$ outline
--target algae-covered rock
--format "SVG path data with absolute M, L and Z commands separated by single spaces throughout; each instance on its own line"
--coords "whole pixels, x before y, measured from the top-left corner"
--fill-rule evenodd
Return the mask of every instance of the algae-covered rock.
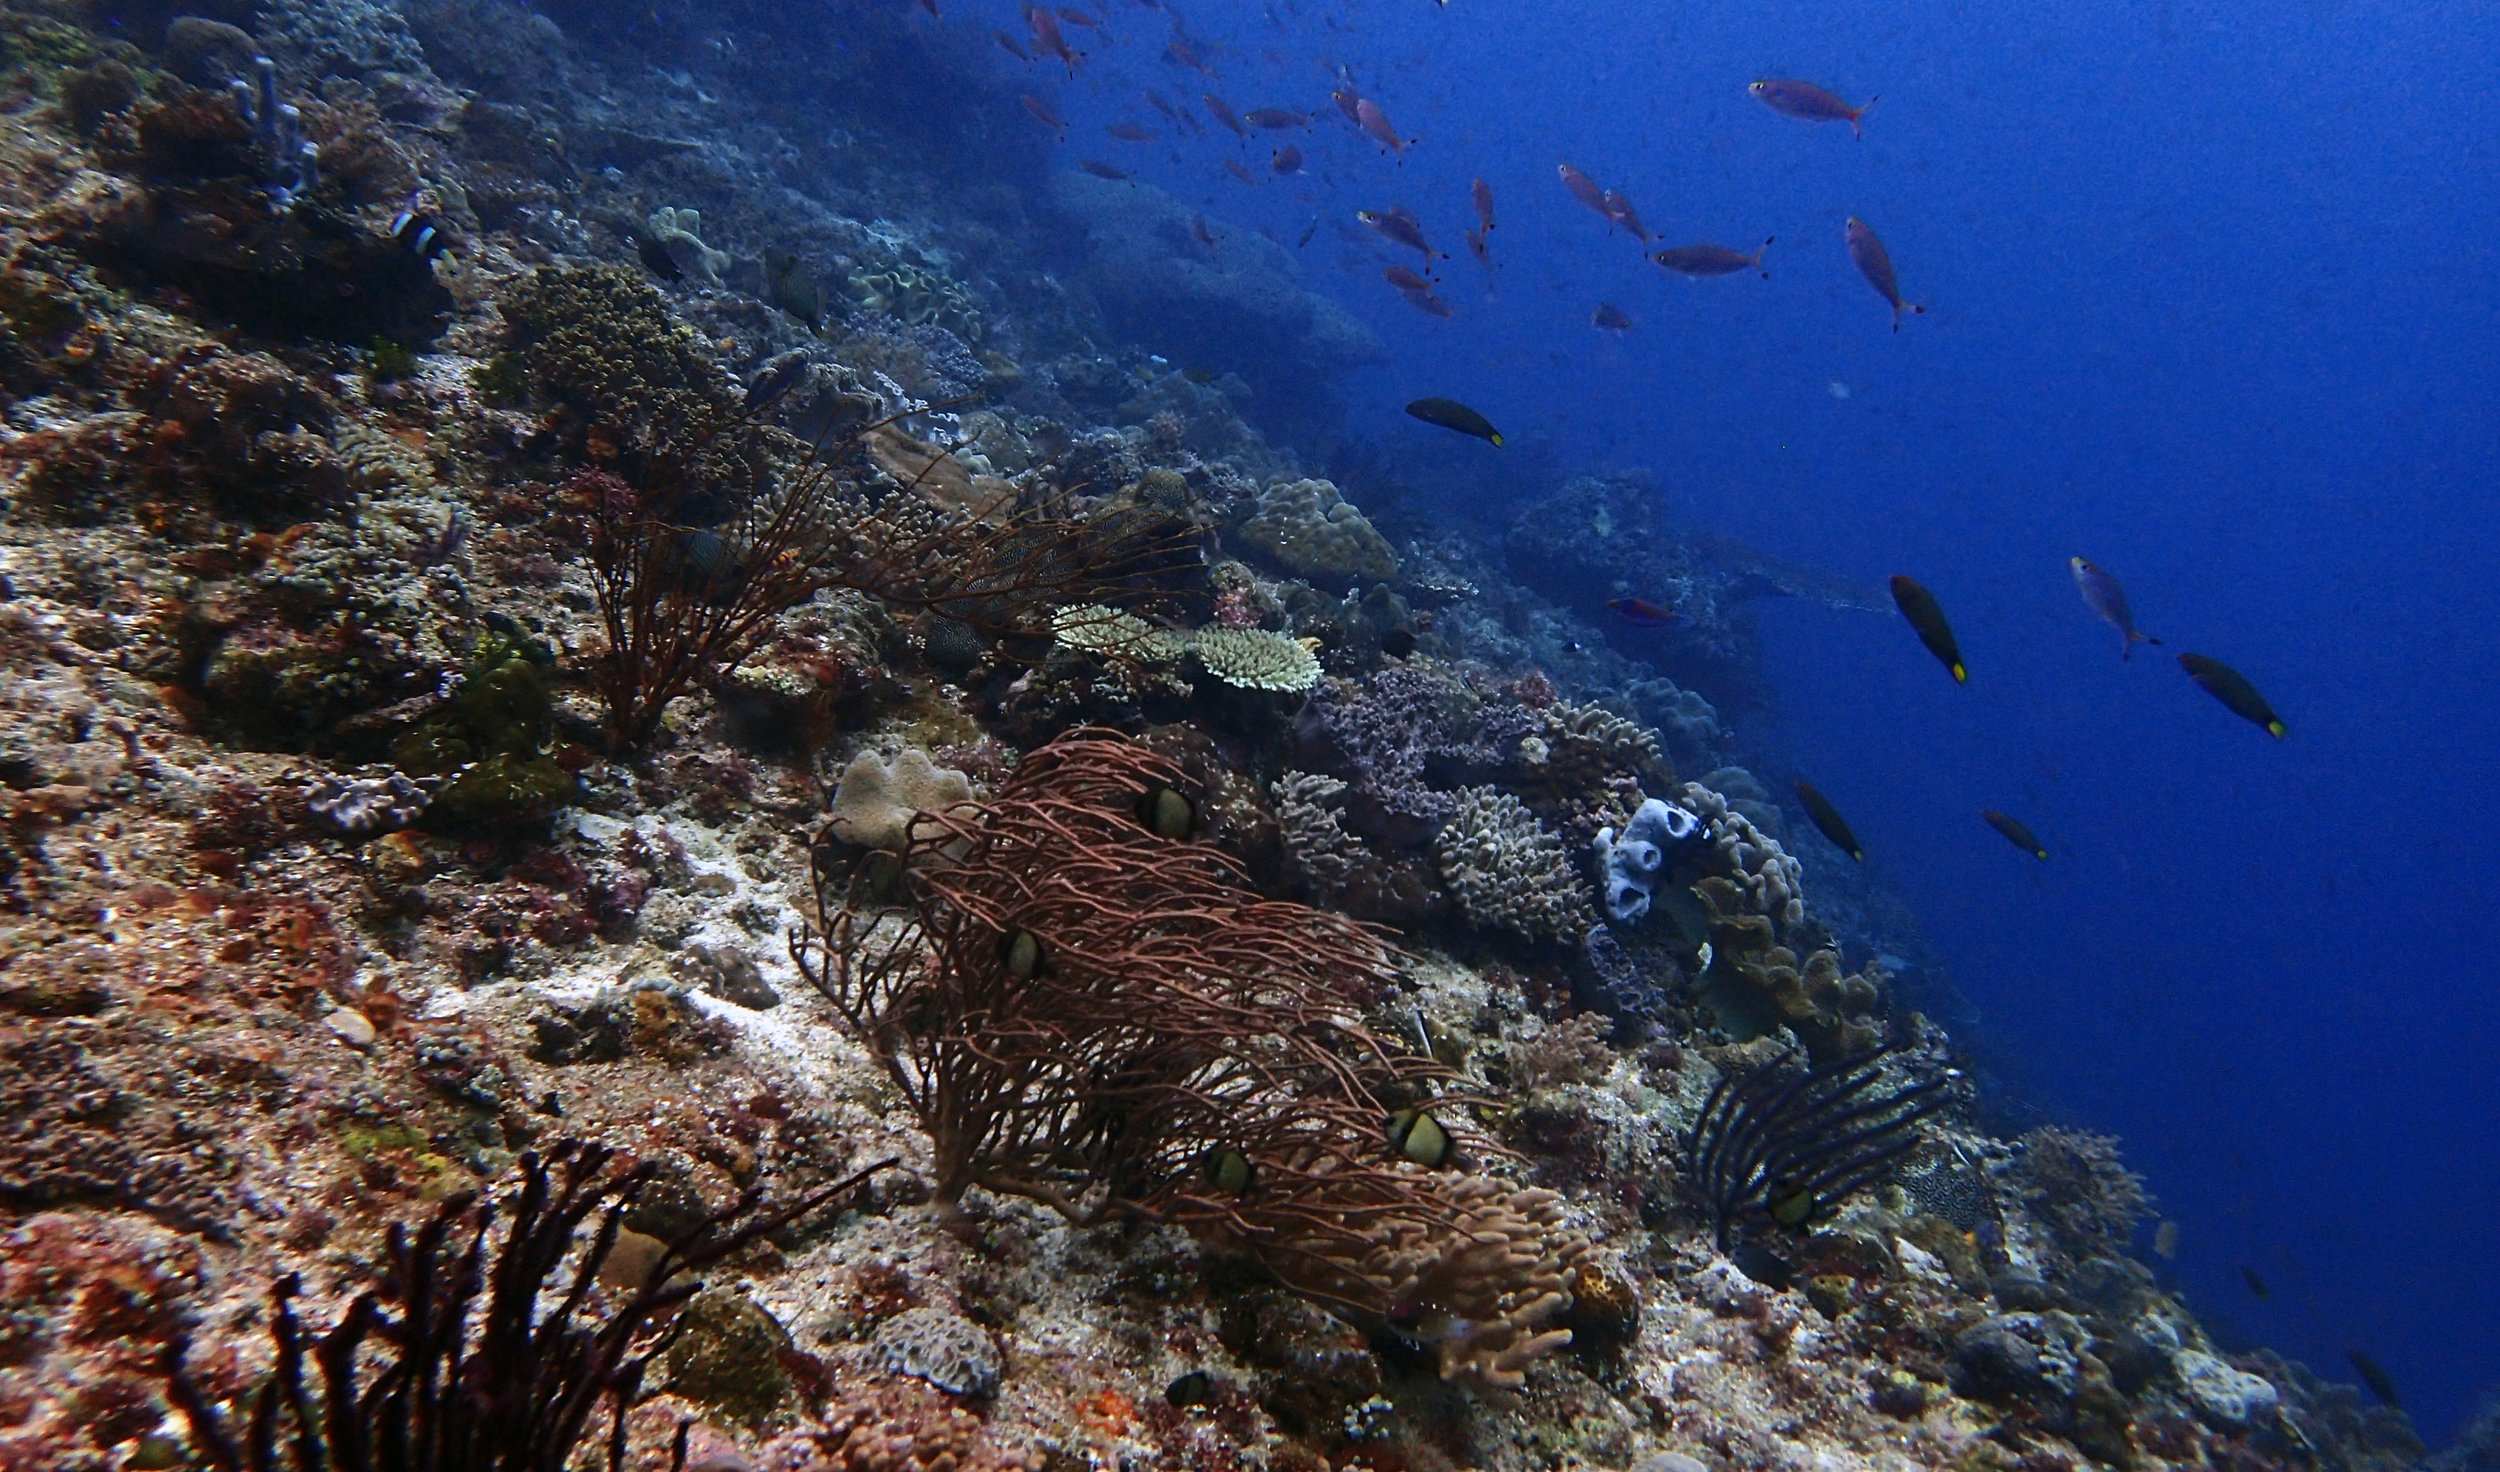
M 669 1393 L 680 1395 L 750 1428 L 759 1427 L 795 1402 L 794 1389 L 781 1357 L 795 1348 L 785 1328 L 740 1292 L 718 1287 L 696 1294 L 683 1309 L 678 1335 L 662 1359 L 660 1382 Z
M 2280 1393 L 2274 1385 L 2261 1377 L 2237 1369 L 2210 1353 L 2184 1348 L 2172 1356 L 2172 1368 L 2179 1378 L 2183 1393 L 2202 1419 L 2222 1430 L 2244 1430 L 2273 1418 L 2280 1404 Z
M 544 753 L 553 736 L 553 702 L 541 653 L 498 633 L 479 642 L 458 691 L 394 741 L 390 756 L 399 770 L 417 776 L 445 777 L 428 810 L 429 820 L 452 828 L 493 831 L 539 824 L 579 794 L 578 781 Z
M 669 441 L 695 427 L 734 419 L 738 402 L 718 364 L 693 330 L 672 317 L 664 297 L 625 268 L 598 266 L 542 269 L 507 293 L 501 304 L 511 348 L 534 391 L 581 414 L 591 432 L 620 448 L 646 448 Z

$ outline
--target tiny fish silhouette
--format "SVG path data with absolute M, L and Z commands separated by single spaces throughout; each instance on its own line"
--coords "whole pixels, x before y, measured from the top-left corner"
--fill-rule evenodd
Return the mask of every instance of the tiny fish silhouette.
M 1982 811 L 1982 817 L 1987 823 L 2017 847 L 2041 860 L 2047 860 L 2050 854 L 2027 826 L 2018 820 L 2000 811 L 1988 809 Z
M 1925 306 L 1905 303 L 1900 295 L 1895 271 L 1887 251 L 1875 233 L 1859 218 L 1851 216 L 1845 224 L 1845 240 L 1850 256 L 1870 285 L 1892 307 L 1894 332 L 1899 330 L 1901 313 L 1924 314 Z
M 1271 108 L 1259 108 L 1245 115 L 1245 120 L 1255 127 L 1267 130 L 1281 130 L 1307 126 L 1309 120 L 1306 114 L 1285 109 Z
M 2279 741 L 2287 736 L 2286 726 L 2264 698 L 2246 678 L 2220 661 L 2204 655 L 2188 653 L 2178 656 L 2179 663 L 2195 682 L 2233 713 L 2263 728 Z
M 1046 102 L 1030 93 L 1022 93 L 1019 98 L 1029 113 L 1064 139 L 1065 125 Z
M 1688 246 L 1663 249 L 1651 253 L 1650 259 L 1665 269 L 1693 277 L 1719 276 L 1755 270 L 1767 279 L 1769 274 L 1762 264 L 1762 255 L 1776 237 L 1766 237 L 1763 247 L 1749 254 L 1725 246 L 1707 242 Z
M 1429 315 L 1441 318 L 1449 318 L 1455 315 L 1452 308 L 1428 289 L 1420 291 L 1409 289 L 1401 293 L 1408 302 Z
M 1470 197 L 1482 231 L 1489 232 L 1495 225 L 1492 191 L 1485 180 L 1480 177 L 1473 180 L 1470 192 Z
M 1817 829 L 1838 848 L 1856 861 L 1863 862 L 1865 856 L 1861 845 L 1840 813 L 1819 790 L 1799 779 L 1793 785 L 1800 803 Z
M 1424 422 L 1482 439 L 1497 447 L 1504 445 L 1503 437 L 1481 414 L 1465 405 L 1446 398 L 1428 397 L 1411 402 L 1405 408 L 1406 413 Z
M 1156 136 L 1153 131 L 1138 124 L 1122 122 L 1106 126 L 1105 132 L 1110 136 L 1121 141 L 1136 142 L 1152 141 Z
M 1620 224 L 1638 239 L 1645 242 L 1650 238 L 1629 199 L 1619 191 L 1608 189 L 1601 192 L 1602 207 L 1611 224 Z
M 1211 92 L 1203 93 L 1201 99 L 1212 119 L 1239 136 L 1247 137 L 1249 130 L 1242 120 L 1228 104 Z
M 1357 123 L 1365 133 L 1379 143 L 1391 154 L 1399 156 L 1415 141 L 1411 138 L 1399 138 L 1382 109 L 1367 99 L 1358 99 L 1355 110 Z
M 1814 84 L 1794 79 L 1762 79 L 1749 84 L 1749 93 L 1783 115 L 1814 121 L 1848 121 L 1857 136 L 1863 137 L 1858 121 L 1865 110 L 1881 99 L 1870 96 L 1868 103 L 1852 108 L 1836 95 Z
M 2158 645 L 2163 641 L 2140 632 L 2135 626 L 2125 593 L 2116 579 L 2083 557 L 2070 557 L 2070 566 L 2082 598 L 2088 608 L 2122 634 L 2122 660 L 2131 656 L 2133 646 L 2137 641 Z
M 1619 333 L 1631 330 L 1634 325 L 1631 318 L 1611 303 L 1600 303 L 1591 315 L 1592 324 L 1600 330 Z
M 1606 601 L 1605 605 L 1625 622 L 1637 627 L 1671 627 L 1685 622 L 1680 613 L 1638 597 L 1625 597 Z
M 1304 161 L 1301 151 L 1296 147 L 1288 145 L 1272 154 L 1271 171 L 1279 176 L 1289 176 L 1299 172 Z
M 1114 181 L 1126 181 L 1132 179 L 1132 174 L 1100 160 L 1086 159 L 1080 161 L 1079 166 L 1083 171 L 1096 177 Z
M 2346 1353 L 2349 1361 L 2373 1394 L 2385 1405 L 2392 1409 L 2402 1410 L 2401 1401 L 2392 1379 L 2374 1358 L 2358 1347 L 2348 1347 Z
M 1236 159 L 1225 159 L 1224 164 L 1225 171 L 1234 178 L 1243 184 L 1256 186 L 1258 180 Z
M 1613 223 L 1613 217 L 1608 208 L 1605 193 L 1591 177 L 1567 163 L 1560 163 L 1558 167 L 1558 174 L 1563 184 L 1573 197 Z
M 991 33 L 997 44 L 1021 61 L 1030 62 L 1033 56 L 1017 40 L 1002 29 L 993 28 Z
M 1967 674 L 1954 634 L 1939 604 L 1925 587 L 1905 575 L 1895 575 L 1889 580 L 1892 595 L 1924 646 L 1948 669 L 1957 683 L 1966 682 Z

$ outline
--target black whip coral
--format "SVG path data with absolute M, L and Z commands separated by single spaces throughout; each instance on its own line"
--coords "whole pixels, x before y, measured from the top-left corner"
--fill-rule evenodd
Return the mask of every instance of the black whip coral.
M 1747 1217 L 1761 1216 L 1783 1227 L 1801 1227 L 1850 1193 L 1874 1180 L 1918 1144 L 1917 1124 L 1949 1102 L 1958 1074 L 1948 1071 L 1897 1087 L 1879 1087 L 1884 1048 L 1791 1073 L 1784 1067 L 1797 1051 L 1791 1048 L 1744 1075 L 1728 1074 L 1711 1090 L 1689 1142 L 1692 1176 L 1711 1213 L 1718 1247 L 1726 1251 L 1732 1226 Z
M 881 1162 L 784 1206 L 764 1211 L 754 1190 L 669 1244 L 604 1321 L 583 1323 L 579 1312 L 618 1242 L 624 1219 L 650 1178 L 650 1165 L 610 1171 L 611 1149 L 568 1141 L 522 1157 L 520 1186 L 493 1203 L 466 1192 L 445 1202 L 414 1235 L 392 1226 L 385 1282 L 355 1299 L 330 1332 L 309 1339 L 290 1303 L 302 1289 L 298 1275 L 287 1274 L 272 1289 L 274 1373 L 252 1401 L 241 1444 L 184 1364 L 187 1345 L 178 1338 L 166 1352 L 168 1387 L 210 1466 L 227 1472 L 564 1472 L 592 1416 L 606 1403 L 613 1410 L 606 1465 L 620 1469 L 626 1452 L 626 1417 L 650 1360 L 670 1339 L 676 1310 L 701 1287 L 690 1275 L 829 1202 L 895 1162 Z M 489 1241 L 499 1206 L 511 1220 L 498 1245 Z M 576 1251 L 575 1233 L 595 1216 L 591 1241 Z M 317 1392 L 305 1370 L 308 1356 L 320 1374 Z M 539 1299 L 557 1294 L 542 1316 Z

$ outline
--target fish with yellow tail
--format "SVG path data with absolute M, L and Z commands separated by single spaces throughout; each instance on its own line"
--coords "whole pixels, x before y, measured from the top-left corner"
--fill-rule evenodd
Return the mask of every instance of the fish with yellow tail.
M 1936 599 L 1924 586 L 1905 575 L 1895 575 L 1890 580 L 1890 589 L 1895 601 L 1923 644 L 1948 670 L 1957 683 L 1966 683 L 1967 672 L 1953 631 Z
M 2204 655 L 2189 653 L 2178 656 L 2180 665 L 2196 683 L 2232 712 L 2261 727 L 2279 741 L 2287 736 L 2286 726 L 2267 701 L 2246 678 L 2220 661 Z
M 2009 815 L 1995 809 L 1984 809 L 1981 815 L 1988 824 L 2018 848 L 2043 861 L 2050 857 L 2048 850 L 2026 825 Z
M 2114 577 L 2081 556 L 2070 557 L 2070 566 L 2081 596 L 2087 608 L 2123 635 L 2122 660 L 2131 656 L 2133 645 L 2139 641 L 2159 646 L 2162 641 L 2137 629 L 2123 588 Z
M 1899 291 L 1896 273 L 1886 248 L 1873 230 L 1860 219 L 1852 216 L 1845 223 L 1845 242 L 1851 258 L 1870 285 L 1892 307 L 1894 332 L 1898 332 L 1902 313 L 1923 314 L 1926 307 L 1904 301 Z
M 1458 402 L 1444 398 L 1428 397 L 1411 402 L 1404 408 L 1407 414 L 1424 422 L 1482 439 L 1497 447 L 1504 444 L 1503 436 L 1480 413 Z
M 1863 862 L 1865 857 L 1861 844 L 1835 806 L 1818 789 L 1799 779 L 1793 784 L 1797 798 L 1816 828 L 1839 849 L 1856 861 Z

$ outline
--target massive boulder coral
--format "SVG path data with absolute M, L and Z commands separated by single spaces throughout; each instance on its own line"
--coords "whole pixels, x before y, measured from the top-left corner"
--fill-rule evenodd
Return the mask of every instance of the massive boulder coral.
M 1338 590 L 1395 577 L 1398 565 L 1394 551 L 1356 507 L 1342 499 L 1336 487 L 1326 480 L 1306 479 L 1273 486 L 1261 495 L 1256 512 L 1238 529 L 1242 541 L 1289 570 L 1317 584 Z
M 837 782 L 828 819 L 833 832 L 849 843 L 901 853 L 910 843 L 912 818 L 920 813 L 942 814 L 974 799 L 969 779 L 961 770 L 937 767 L 927 752 L 909 747 L 888 760 L 864 750 L 847 765 Z

